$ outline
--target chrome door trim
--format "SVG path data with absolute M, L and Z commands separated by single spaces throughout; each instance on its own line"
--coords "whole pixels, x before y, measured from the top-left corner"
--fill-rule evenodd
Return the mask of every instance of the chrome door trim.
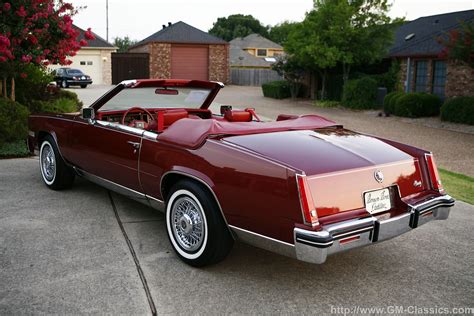
M 232 225 L 228 225 L 231 229 L 240 240 L 253 246 L 293 258 L 296 258 L 295 248 L 293 244 L 285 242 L 266 236 L 250 231 Z
M 146 195 L 142 193 L 129 188 L 98 176 L 92 174 L 76 167 L 74 167 L 77 174 L 85 178 L 90 181 L 95 183 L 105 188 L 125 196 L 130 197 L 136 199 L 146 200 L 147 199 Z

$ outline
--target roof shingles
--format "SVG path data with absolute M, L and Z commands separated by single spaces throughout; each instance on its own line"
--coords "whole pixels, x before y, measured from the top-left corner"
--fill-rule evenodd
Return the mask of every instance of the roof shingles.
M 400 26 L 395 33 L 395 41 L 389 51 L 389 56 L 394 57 L 421 56 L 437 56 L 444 47 L 436 39 L 443 35 L 448 31 L 459 27 L 461 21 L 469 22 L 474 20 L 474 10 L 468 10 L 424 17 L 419 18 L 413 21 L 408 22 Z M 406 39 L 409 34 L 415 34 L 411 39 Z
M 198 29 L 181 21 L 178 22 L 170 25 L 144 39 L 134 46 L 139 46 L 151 42 L 173 43 L 200 44 L 229 44 L 223 40 Z

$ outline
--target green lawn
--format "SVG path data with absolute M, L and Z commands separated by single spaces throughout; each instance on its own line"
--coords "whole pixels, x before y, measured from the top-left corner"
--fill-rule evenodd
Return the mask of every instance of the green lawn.
M 443 185 L 445 189 L 448 194 L 455 198 L 474 205 L 474 178 L 464 175 L 448 171 L 443 169 L 439 169 L 440 174 Z

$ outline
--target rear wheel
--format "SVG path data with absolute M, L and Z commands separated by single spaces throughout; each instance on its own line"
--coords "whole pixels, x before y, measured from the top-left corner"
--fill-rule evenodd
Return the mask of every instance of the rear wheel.
M 86 88 L 88 86 L 85 84 L 80 86 L 82 88 Z
M 62 80 L 61 85 L 62 88 L 68 88 L 69 86 L 66 80 Z
M 75 177 L 74 171 L 65 164 L 61 156 L 54 140 L 49 134 L 43 140 L 40 147 L 40 157 L 39 161 L 41 174 L 44 182 L 50 189 L 59 190 L 71 187 Z
M 166 223 L 168 235 L 172 246 L 181 260 L 190 265 L 198 267 L 216 263 L 224 259 L 230 251 L 233 245 L 233 239 L 212 196 L 198 184 L 192 181 L 187 180 L 183 180 L 174 185 L 170 192 L 166 209 Z

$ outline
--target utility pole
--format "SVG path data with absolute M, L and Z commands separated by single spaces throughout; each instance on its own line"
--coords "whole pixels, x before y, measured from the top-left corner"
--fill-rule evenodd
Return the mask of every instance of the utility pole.
M 108 43 L 109 39 L 109 29 L 108 8 L 108 0 L 106 0 L 106 40 Z

